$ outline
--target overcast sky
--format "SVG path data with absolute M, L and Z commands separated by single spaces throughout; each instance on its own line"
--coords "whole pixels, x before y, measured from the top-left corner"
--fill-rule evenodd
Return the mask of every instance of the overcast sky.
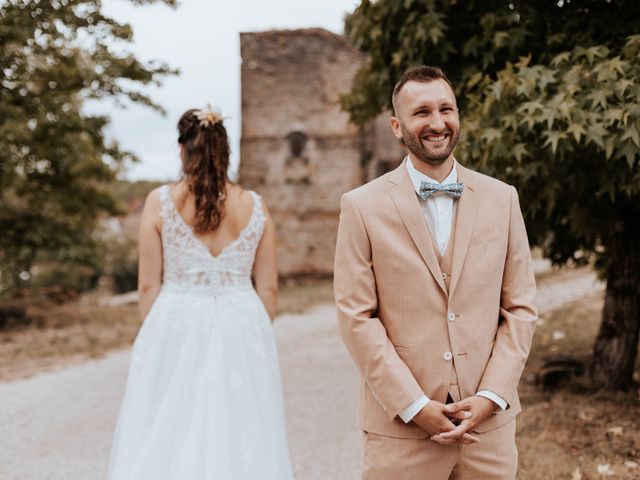
M 161 60 L 182 71 L 180 76 L 166 78 L 162 86 L 149 88 L 146 92 L 169 113 L 164 117 L 147 108 L 131 105 L 124 111 L 108 101 L 90 109 L 110 114 L 112 121 L 107 134 L 118 141 L 123 149 L 134 151 L 142 161 L 128 168 L 125 178 L 165 180 L 178 178 L 179 168 L 176 126 L 179 116 L 188 108 L 204 107 L 208 103 L 220 109 L 224 116 L 230 117 L 225 124 L 231 140 L 233 165 L 238 163 L 241 120 L 240 99 L 240 56 L 239 33 L 272 29 L 319 27 L 341 34 L 345 14 L 354 10 L 359 0 L 182 0 L 176 10 L 162 5 L 135 7 L 125 0 L 104 0 L 104 13 L 132 26 L 134 31 L 134 43 L 129 49 L 141 60 Z

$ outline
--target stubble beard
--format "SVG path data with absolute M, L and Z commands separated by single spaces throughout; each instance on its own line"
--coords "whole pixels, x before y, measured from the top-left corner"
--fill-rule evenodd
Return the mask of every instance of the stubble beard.
M 419 137 L 408 130 L 403 123 L 400 123 L 402 134 L 402 139 L 409 152 L 415 156 L 419 160 L 431 166 L 438 166 L 443 164 L 448 159 L 455 147 L 459 139 L 460 132 L 453 132 L 447 129 L 443 133 L 449 134 L 448 147 L 440 153 L 434 155 L 429 153 L 422 143 Z

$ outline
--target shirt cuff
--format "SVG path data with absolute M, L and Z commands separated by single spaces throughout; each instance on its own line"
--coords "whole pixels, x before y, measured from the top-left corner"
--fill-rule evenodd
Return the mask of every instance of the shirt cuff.
M 488 399 L 492 401 L 498 405 L 501 411 L 505 411 L 508 407 L 508 403 L 502 398 L 496 394 L 488 390 L 482 390 L 477 392 L 476 396 L 480 396 Z
M 421 409 L 425 407 L 429 403 L 430 399 L 426 395 L 422 395 L 403 410 L 399 413 L 399 417 L 405 422 L 403 423 L 409 423 Z

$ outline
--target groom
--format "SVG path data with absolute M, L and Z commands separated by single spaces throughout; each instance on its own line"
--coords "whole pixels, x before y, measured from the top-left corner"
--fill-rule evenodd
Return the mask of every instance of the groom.
M 460 134 L 458 110 L 451 83 L 439 68 L 424 66 L 408 70 L 394 87 L 391 125 L 395 136 L 403 141 L 410 153 L 397 169 L 343 196 L 336 251 L 334 289 L 342 338 L 361 373 L 360 425 L 363 430 L 363 480 L 514 479 L 516 474 L 515 417 L 521 410 L 516 388 L 528 355 L 536 321 L 535 286 L 526 232 L 515 188 L 463 167 L 452 155 Z

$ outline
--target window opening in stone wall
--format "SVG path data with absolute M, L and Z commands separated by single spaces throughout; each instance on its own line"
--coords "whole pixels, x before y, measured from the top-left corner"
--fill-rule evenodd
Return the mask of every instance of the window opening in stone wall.
M 307 149 L 308 137 L 304 132 L 298 131 L 292 131 L 285 137 L 288 147 L 287 157 L 285 161 L 285 182 L 289 184 L 310 184 L 309 157 L 306 151 Z

